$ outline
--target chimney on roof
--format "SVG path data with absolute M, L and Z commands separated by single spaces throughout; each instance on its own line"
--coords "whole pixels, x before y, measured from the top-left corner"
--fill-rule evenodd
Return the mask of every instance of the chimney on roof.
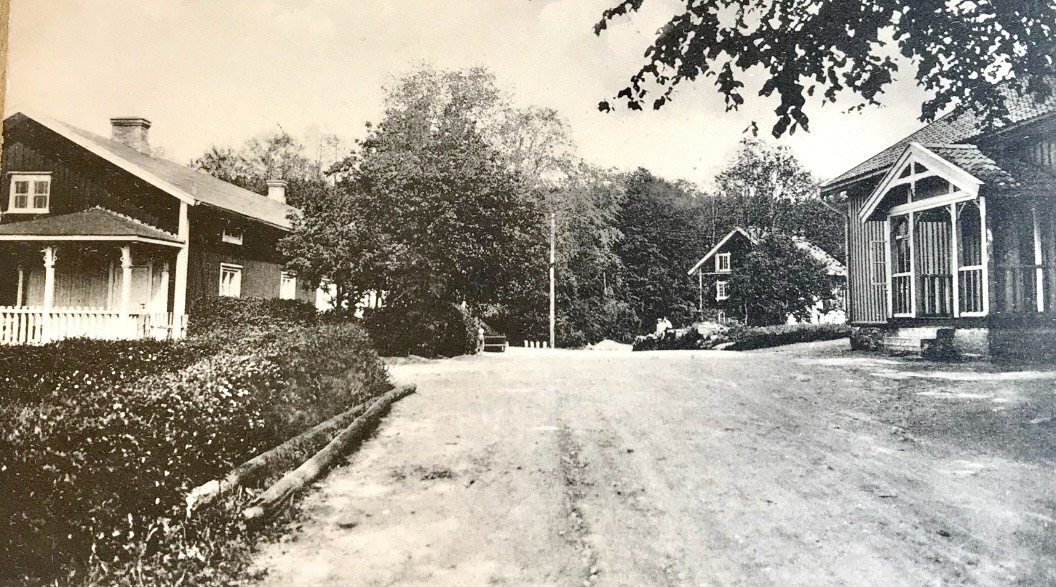
M 267 181 L 268 192 L 267 196 L 268 198 L 284 204 L 286 203 L 286 193 L 287 183 L 285 180 L 277 179 L 271 179 Z
M 119 142 L 148 156 L 152 153 L 149 142 L 149 129 L 151 125 L 150 121 L 141 117 L 116 117 L 110 119 L 112 130 L 112 140 Z

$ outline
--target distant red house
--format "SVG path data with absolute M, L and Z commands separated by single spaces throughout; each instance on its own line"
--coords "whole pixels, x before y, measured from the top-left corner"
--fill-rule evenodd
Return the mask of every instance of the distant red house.
M 285 203 L 285 181 L 269 182 L 269 196 L 256 194 L 198 171 L 151 155 L 148 131 L 152 123 L 142 118 L 112 118 L 112 138 L 105 138 L 49 118 L 17 113 L 3 121 L 2 181 L 0 185 L 0 343 L 29 343 L 74 336 L 109 338 L 180 337 L 190 300 L 216 296 L 314 299 L 314 293 L 298 286 L 296 277 L 284 272 L 276 242 L 289 231 L 292 207 Z
M 965 354 L 988 355 L 1053 353 L 1056 333 L 1056 96 L 1043 103 L 1012 95 L 1008 100 L 1010 121 L 989 131 L 972 115 L 947 116 L 923 128 L 830 181 L 821 187 L 826 194 L 847 193 L 849 204 L 849 315 L 852 326 L 882 328 L 889 348 L 916 348 L 940 337 L 949 341 L 954 350 Z
M 730 281 L 737 267 L 742 267 L 745 257 L 754 245 L 758 244 L 762 234 L 756 229 L 736 227 L 727 234 L 701 259 L 687 272 L 691 276 L 696 274 L 698 280 L 699 300 L 698 310 L 702 316 L 708 314 L 720 322 L 743 319 L 742 312 L 731 303 Z M 833 301 L 842 298 L 843 282 L 846 277 L 846 270 L 843 264 L 819 247 L 800 237 L 791 237 L 796 246 L 824 265 L 828 274 L 836 279 L 838 284 L 833 294 Z M 811 310 L 811 323 L 840 323 L 844 321 L 843 311 L 826 311 L 826 300 L 819 300 Z

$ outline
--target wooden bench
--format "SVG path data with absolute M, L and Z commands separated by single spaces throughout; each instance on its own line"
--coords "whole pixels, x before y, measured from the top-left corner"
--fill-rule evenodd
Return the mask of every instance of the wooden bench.
M 484 335 L 483 352 L 505 352 L 507 345 L 507 338 L 503 335 Z

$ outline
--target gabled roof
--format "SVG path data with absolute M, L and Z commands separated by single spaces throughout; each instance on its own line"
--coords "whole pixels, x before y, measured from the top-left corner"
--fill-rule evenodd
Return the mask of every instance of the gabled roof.
M 0 225 L 0 240 L 96 240 L 137 241 L 164 244 L 178 245 L 182 244 L 179 238 L 175 235 L 124 215 L 102 208 L 96 207 L 88 210 L 71 213 Z
M 229 211 L 285 229 L 291 226 L 287 215 L 297 210 L 293 207 L 218 179 L 200 171 L 166 160 L 146 155 L 121 143 L 117 142 L 43 115 L 18 112 L 9 117 L 6 121 L 18 121 L 20 117 L 34 121 L 79 146 L 181 200 L 193 205 L 205 204 Z
M 691 275 L 722 249 L 723 246 L 733 237 L 738 234 L 749 240 L 754 245 L 758 240 L 750 234 L 750 232 L 740 227 L 736 227 L 727 234 L 701 259 L 686 273 Z
M 1056 114 L 1056 90 L 1044 101 L 1039 103 L 1031 97 L 1012 92 L 1007 93 L 1008 121 L 992 131 L 986 131 L 980 118 L 971 112 L 963 113 L 955 116 L 951 113 L 920 129 L 838 176 L 822 184 L 822 191 L 829 192 L 868 177 L 880 175 L 895 163 L 910 143 L 933 144 L 954 144 L 970 142 L 989 134 Z
M 846 276 L 846 268 L 841 262 L 813 243 L 802 237 L 795 236 L 791 238 L 794 244 L 824 265 L 829 275 Z M 735 227 L 726 235 L 699 261 L 686 273 L 690 275 L 694 273 L 718 253 L 728 241 L 736 235 L 740 235 L 746 239 L 753 245 L 758 244 L 765 234 L 756 227 Z
M 867 198 L 859 212 L 859 219 L 865 221 L 873 217 L 891 187 L 902 180 L 897 177 L 899 173 L 910 160 L 920 161 L 934 173 L 947 180 L 968 197 L 975 197 L 982 193 L 1005 197 L 1056 197 L 1056 176 L 1035 165 L 1020 161 L 1006 160 L 998 161 L 985 154 L 976 145 L 958 144 L 929 144 L 909 143 Z

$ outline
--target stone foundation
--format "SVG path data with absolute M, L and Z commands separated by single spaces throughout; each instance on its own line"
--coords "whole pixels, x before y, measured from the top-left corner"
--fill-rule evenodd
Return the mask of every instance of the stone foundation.
M 895 354 L 919 354 L 929 359 L 940 360 L 960 359 L 967 360 L 1005 360 L 1056 363 L 1056 327 L 1045 327 L 1018 329 L 923 327 L 885 328 L 881 327 L 856 327 L 852 329 L 851 344 L 853 350 L 885 351 Z

